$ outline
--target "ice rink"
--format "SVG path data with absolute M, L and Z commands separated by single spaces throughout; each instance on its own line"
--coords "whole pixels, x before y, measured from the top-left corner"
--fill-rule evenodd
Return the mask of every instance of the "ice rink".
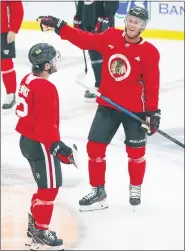
M 51 43 L 61 52 L 63 60 L 62 65 L 58 73 L 52 75 L 50 80 L 56 84 L 60 98 L 60 127 L 62 140 L 69 145 L 76 143 L 79 150 L 79 171 L 72 166 L 62 166 L 63 176 L 63 185 L 58 196 L 50 228 L 56 230 L 58 237 L 63 238 L 66 249 L 87 250 L 184 250 L 184 150 L 158 134 L 148 139 L 147 156 L 147 167 L 142 192 L 142 203 L 134 213 L 128 202 L 128 190 L 129 180 L 124 142 L 124 133 L 121 127 L 107 150 L 107 178 L 106 188 L 110 207 L 106 210 L 82 213 L 78 212 L 78 200 L 89 192 L 87 165 L 86 145 L 88 132 L 97 107 L 96 103 L 84 103 L 84 89 L 75 83 L 76 76 L 85 70 L 82 51 L 69 43 L 61 40 L 54 33 L 43 33 L 35 31 L 21 31 L 17 36 L 17 57 L 15 61 L 18 83 L 30 70 L 30 65 L 27 58 L 28 49 L 36 43 L 43 41 Z M 25 250 L 27 215 L 29 208 L 31 195 L 35 192 L 36 188 L 27 162 L 22 156 L 19 149 L 19 135 L 14 131 L 17 119 L 13 111 L 6 113 L 1 112 L 1 216 L 1 250 Z M 162 116 L 160 129 L 184 143 L 184 41 L 153 40 L 161 54 L 160 68 L 161 72 L 161 81 L 160 102 L 159 106 L 162 111 Z M 85 82 L 93 87 L 94 76 L 88 59 L 88 75 Z M 2 83 L 1 99 L 5 98 L 5 91 Z

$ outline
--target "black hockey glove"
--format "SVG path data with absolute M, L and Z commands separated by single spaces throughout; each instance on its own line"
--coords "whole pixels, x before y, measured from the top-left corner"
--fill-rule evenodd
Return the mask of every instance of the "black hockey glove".
M 67 164 L 74 164 L 77 168 L 77 166 L 74 159 L 73 155 L 73 151 L 72 148 L 71 148 L 66 145 L 61 141 L 60 141 L 53 143 L 51 149 L 50 148 L 50 152 L 53 156 L 57 156 L 57 157 L 62 163 Z M 75 150 L 77 150 L 77 147 L 74 145 L 76 148 Z
M 101 32 L 102 32 L 108 29 L 110 25 L 110 18 L 106 17 L 98 17 L 96 27 L 95 25 L 95 29 L 94 31 L 98 33 Z
M 42 31 L 47 31 L 54 30 L 58 35 L 61 28 L 62 27 L 67 24 L 65 21 L 61 20 L 58 18 L 51 16 L 39 16 L 36 20 L 40 22 L 40 26 Z
M 151 136 L 152 135 L 158 130 L 160 123 L 161 115 L 161 111 L 159 108 L 158 110 L 150 112 L 146 112 L 145 115 L 146 113 L 146 122 L 150 124 L 148 125 L 150 126 L 143 124 L 140 126 L 146 131 L 147 135 Z

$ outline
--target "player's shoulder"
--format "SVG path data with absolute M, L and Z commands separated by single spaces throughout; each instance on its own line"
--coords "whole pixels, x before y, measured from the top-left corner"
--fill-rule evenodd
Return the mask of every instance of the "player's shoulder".
M 143 45 L 144 49 L 148 51 L 153 54 L 159 55 L 159 51 L 157 47 L 152 43 L 148 41 L 144 40 L 143 41 Z
M 40 77 L 33 74 L 33 73 L 29 73 L 25 75 L 21 82 L 23 82 L 27 84 L 27 85 L 34 84 L 42 85 L 43 84 L 49 85 L 53 85 L 51 82 L 46 79 Z
M 21 81 L 21 83 L 28 84 L 29 84 L 37 78 L 39 77 L 34 76 L 33 73 L 29 73 L 25 75 Z
M 26 76 L 22 79 L 21 84 L 26 84 L 28 87 L 29 88 L 33 90 L 38 91 L 42 89 L 48 90 L 51 91 L 56 91 L 56 89 L 55 85 L 48 80 L 35 75 L 32 73 L 28 73 L 30 74 L 24 75 Z

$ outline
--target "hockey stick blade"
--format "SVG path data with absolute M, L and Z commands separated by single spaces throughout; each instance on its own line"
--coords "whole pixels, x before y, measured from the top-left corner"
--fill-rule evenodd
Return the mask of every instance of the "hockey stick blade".
M 76 83 L 82 86 L 86 89 L 93 93 L 97 96 L 99 97 L 108 103 L 112 105 L 121 111 L 125 113 L 133 118 L 146 125 L 149 126 L 149 124 L 144 120 L 143 120 L 134 114 L 123 107 L 119 105 L 107 97 L 101 94 L 101 93 L 94 89 L 89 87 L 82 82 L 85 75 L 83 74 L 81 74 L 77 77 L 76 82 Z M 183 148 L 185 148 L 185 145 L 181 142 L 171 136 L 159 129 L 157 131 L 158 133 L 174 143 Z
M 75 162 L 74 162 L 73 158 L 69 157 L 68 158 L 73 165 L 78 169 L 79 169 Z
M 74 143 L 72 149 L 73 147 L 73 158 L 69 157 L 68 158 L 71 163 L 78 169 L 79 169 L 77 162 L 77 150 L 78 150 L 76 145 Z

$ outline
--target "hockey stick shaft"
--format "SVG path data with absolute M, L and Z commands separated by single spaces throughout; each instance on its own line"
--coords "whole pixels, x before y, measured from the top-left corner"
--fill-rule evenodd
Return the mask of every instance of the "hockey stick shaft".
M 103 95 L 99 92 L 94 89 L 87 86 L 81 81 L 81 78 L 78 78 L 76 81 L 78 84 L 89 90 L 97 96 L 99 97 L 108 103 L 119 109 L 121 111 L 125 113 L 133 118 L 146 125 L 149 126 L 149 124 L 148 123 L 137 116 L 123 107 L 119 105 L 107 97 Z M 185 148 L 185 145 L 176 139 L 159 129 L 157 131 L 158 133 L 174 143 L 183 148 Z
M 85 73 L 87 73 L 88 72 L 87 63 L 85 51 L 83 50 L 84 61 L 85 65 Z

